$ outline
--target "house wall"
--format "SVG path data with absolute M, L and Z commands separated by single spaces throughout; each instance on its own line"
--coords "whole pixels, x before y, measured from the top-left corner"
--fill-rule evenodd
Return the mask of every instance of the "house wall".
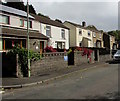
M 88 36 L 88 30 L 79 28 L 76 28 L 76 42 L 78 47 L 79 45 L 79 43 L 82 42 L 83 38 L 84 37 L 88 39 L 89 40 L 85 40 L 87 41 L 87 47 L 94 47 L 93 46 L 93 42 L 92 33 L 93 32 L 89 31 L 90 32 L 90 36 Z M 82 32 L 82 34 L 79 34 L 79 30 L 83 31 Z M 86 47 L 86 45 L 84 46 L 82 47 Z
M 30 49 L 35 52 L 40 52 L 40 41 L 44 41 L 44 49 L 45 48 L 47 41 L 48 40 L 45 41 L 46 40 L 34 39 L 30 39 Z M 36 48 L 37 46 L 38 48 L 39 49 Z
M 101 47 L 103 48 L 104 47 L 103 38 L 103 33 L 98 32 L 94 32 L 96 33 L 96 37 L 93 36 L 93 47 L 95 42 L 96 43 L 97 40 L 100 40 L 101 42 Z M 101 38 L 100 36 L 101 33 Z M 92 34 L 93 34 L 93 33 L 92 32 Z
M 0 14 L 5 15 L 10 17 L 10 24 L 4 24 L 0 23 L 0 25 L 2 25 L 12 27 L 19 28 L 28 29 L 25 27 L 20 27 L 20 19 L 26 19 L 28 18 L 19 17 L 21 16 L 16 16 L 11 14 L 7 14 L 2 12 L 2 14 L 0 11 Z M 32 28 L 28 28 L 31 30 L 35 30 L 40 31 L 40 23 L 32 19 L 28 19 L 31 21 L 32 21 Z M 26 12 L 26 14 L 27 14 L 27 13 Z
M 70 47 L 72 47 L 76 46 L 76 27 L 71 24 L 70 24 L 66 22 L 63 24 L 70 29 L 69 33 L 70 32 L 69 36 L 70 42 L 69 40 Z
M 112 51 L 113 47 L 113 43 L 115 43 L 115 37 L 110 35 L 110 48 Z
M 47 26 L 51 26 L 51 37 L 49 39 L 49 44 L 48 42 L 49 46 L 52 46 L 53 48 L 57 48 L 55 44 L 55 42 L 65 42 L 65 48 L 68 49 L 69 49 L 69 30 L 64 28 L 54 26 L 50 25 Z M 46 26 L 48 25 L 44 24 L 41 24 L 41 32 L 42 30 L 41 34 L 42 32 L 46 37 Z M 65 31 L 65 39 L 62 39 L 61 32 L 62 29 L 66 30 Z M 49 36 L 48 35 L 48 37 L 49 37 Z

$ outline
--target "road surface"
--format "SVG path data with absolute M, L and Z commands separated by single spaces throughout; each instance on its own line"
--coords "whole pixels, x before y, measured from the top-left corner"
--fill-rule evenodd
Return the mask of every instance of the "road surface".
M 66 77 L 53 81 L 42 85 L 38 85 L 30 87 L 22 88 L 13 90 L 9 90 L 4 93 L 2 97 L 4 98 L 2 99 L 93 99 L 110 98 L 114 98 L 117 96 L 118 88 L 118 64 L 106 64 L 94 68 L 90 68 L 84 71 L 80 71 L 76 73 L 70 75 Z

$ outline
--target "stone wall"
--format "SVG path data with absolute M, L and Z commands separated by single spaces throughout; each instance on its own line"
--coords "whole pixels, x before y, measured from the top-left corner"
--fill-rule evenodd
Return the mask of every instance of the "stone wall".
M 99 55 L 99 62 L 105 62 L 111 59 L 111 58 L 110 54 L 105 54 L 107 55 Z
M 56 70 L 54 71 L 59 70 L 65 68 L 69 67 L 68 66 L 68 62 L 66 61 L 64 61 L 64 56 L 68 54 L 67 53 L 61 52 L 57 53 L 47 53 L 43 54 L 44 58 L 43 56 L 42 60 L 37 60 L 39 61 L 33 62 L 31 64 L 31 73 L 32 77 L 34 75 L 39 75 L 39 74 L 47 71 L 51 71 Z M 82 52 L 75 52 L 74 57 L 74 61 L 76 66 L 78 66 L 84 63 L 87 63 L 87 56 L 82 56 Z
M 75 52 L 74 57 L 74 61 L 76 66 L 79 66 L 80 65 L 88 62 L 86 54 L 85 56 L 82 56 L 82 52 Z

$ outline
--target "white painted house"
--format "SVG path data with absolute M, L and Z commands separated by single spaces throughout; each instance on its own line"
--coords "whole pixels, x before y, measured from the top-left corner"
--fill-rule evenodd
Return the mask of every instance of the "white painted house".
M 35 17 L 36 20 L 40 22 L 41 26 L 40 24 L 41 27 L 39 31 L 45 35 L 45 36 L 49 37 L 48 44 L 48 46 L 52 46 L 54 48 L 65 49 L 69 49 L 69 28 L 68 28 L 63 25 L 64 24 L 57 21 L 52 20 L 49 18 L 39 15 L 40 16 L 36 15 L 30 14 Z
M 0 51 L 4 51 L 10 49 L 14 46 L 18 44 L 22 47 L 28 48 L 27 47 L 27 13 L 24 11 L 20 10 L 10 7 L 5 6 L 0 4 L 0 31 L 1 29 L 0 36 Z M 40 23 L 38 21 L 37 22 L 33 16 L 29 15 L 29 31 L 30 45 L 30 49 L 34 51 L 41 52 L 39 51 L 43 51 L 45 42 L 47 42 L 48 38 L 44 35 L 42 34 L 38 31 L 40 28 Z M 42 42 L 43 44 L 43 45 L 41 44 Z
M 75 46 L 80 47 L 93 47 L 93 44 L 92 31 L 91 31 L 87 29 L 85 29 L 87 28 L 82 26 L 78 24 L 77 24 L 67 21 L 66 22 L 65 20 L 64 25 L 70 29 L 70 47 L 77 47 Z

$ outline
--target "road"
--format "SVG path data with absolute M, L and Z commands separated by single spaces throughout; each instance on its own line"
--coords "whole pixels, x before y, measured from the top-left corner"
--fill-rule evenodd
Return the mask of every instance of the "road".
M 93 68 L 90 68 L 84 71 L 80 71 L 78 72 L 65 77 L 58 80 L 53 81 L 42 85 L 40 85 L 29 87 L 18 89 L 7 91 L 2 95 L 3 99 L 92 99 L 97 98 L 95 99 L 104 98 L 115 98 L 116 95 L 118 91 L 118 64 L 106 64 L 101 66 Z

